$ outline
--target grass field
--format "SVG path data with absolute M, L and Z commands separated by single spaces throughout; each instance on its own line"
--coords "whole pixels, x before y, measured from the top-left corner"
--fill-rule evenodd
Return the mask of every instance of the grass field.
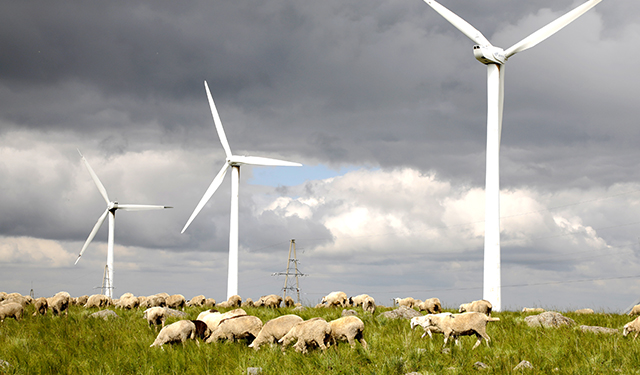
M 31 316 L 34 307 L 28 306 L 21 321 L 8 319 L 0 325 L 0 359 L 9 362 L 8 366 L 0 367 L 0 373 L 17 374 L 246 374 L 249 367 L 261 367 L 264 374 L 403 374 L 414 372 L 425 374 L 461 374 L 474 373 L 493 374 L 526 373 L 577 374 L 640 374 L 640 340 L 634 341 L 632 337 L 581 332 L 575 328 L 529 328 L 524 321 L 527 314 L 516 312 L 493 313 L 502 321 L 488 323 L 487 331 L 492 340 L 490 348 L 483 345 L 471 352 L 476 337 L 461 337 L 461 346 L 442 352 L 443 335 L 435 335 L 433 340 L 420 338 L 422 329 L 411 330 L 407 319 L 385 319 L 379 314 L 391 308 L 379 308 L 373 316 L 357 308 L 359 316 L 365 323 L 365 338 L 370 348 L 366 351 L 359 345 L 353 350 L 346 342 L 330 347 L 325 353 L 314 349 L 305 355 L 297 353 L 290 346 L 284 355 L 278 347 L 264 346 L 258 353 L 248 347 L 246 342 L 221 342 L 214 344 L 188 342 L 184 345 L 165 345 L 165 350 L 149 347 L 157 333 L 148 327 L 141 310 L 115 310 L 120 318 L 106 321 L 88 317 L 96 310 L 72 306 L 67 317 Z M 620 329 L 633 318 L 625 315 L 607 314 L 582 315 L 563 313 L 580 324 Z M 248 314 L 258 316 L 264 322 L 281 315 L 292 313 L 292 309 L 245 308 Z M 307 309 L 295 313 L 306 319 L 320 315 L 328 321 L 340 317 L 342 309 Z M 524 359 L 533 365 L 533 370 L 512 370 Z M 190 319 L 195 319 L 202 308 L 186 308 Z M 480 370 L 473 365 L 480 361 L 490 367 Z M 167 324 L 177 320 L 170 318 Z

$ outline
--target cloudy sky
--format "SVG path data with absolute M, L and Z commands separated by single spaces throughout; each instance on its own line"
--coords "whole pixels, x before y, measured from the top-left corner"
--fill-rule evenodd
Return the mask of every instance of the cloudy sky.
M 78 153 L 79 148 L 102 181 L 112 199 L 124 203 L 173 205 L 166 211 L 118 212 L 116 222 L 114 295 L 167 293 L 226 299 L 230 177 L 183 235 L 179 232 L 226 158 L 211 118 L 202 82 L 208 81 L 233 152 L 303 162 L 304 167 L 243 167 L 240 190 L 240 295 L 245 298 L 281 292 L 285 279 L 271 273 L 285 271 L 291 238 L 296 242 L 303 302 L 313 305 L 332 290 L 371 294 L 379 304 L 389 305 L 392 297 L 438 298 L 449 307 L 482 297 L 486 115 L 486 68 L 473 58 L 472 42 L 423 2 L 370 0 L 305 2 L 292 0 L 173 1 L 47 2 L 4 2 L 0 21 L 0 290 L 47 297 L 63 289 L 75 296 L 99 293 L 106 257 L 106 222 L 77 266 L 73 262 L 105 205 Z M 588 307 L 609 311 L 622 310 L 640 298 L 640 132 L 639 79 L 640 3 L 605 0 L 566 28 L 535 47 L 512 57 L 507 64 L 505 105 L 501 151 L 501 212 L 503 309 L 520 309 L 525 306 L 565 309 Z M 582 2 L 569 0 L 485 0 L 481 1 L 441 0 L 443 4 L 479 29 L 493 44 L 507 48 Z

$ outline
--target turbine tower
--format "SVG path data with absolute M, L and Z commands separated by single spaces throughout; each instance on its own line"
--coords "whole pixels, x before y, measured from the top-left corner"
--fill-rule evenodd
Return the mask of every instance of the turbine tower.
M 504 94 L 504 65 L 511 56 L 535 46 L 561 29 L 598 4 L 602 0 L 589 0 L 525 38 L 506 50 L 494 46 L 478 30 L 461 18 L 434 0 L 423 0 L 431 7 L 464 34 L 477 44 L 473 47 L 474 57 L 487 66 L 487 87 L 488 97 L 486 163 L 485 210 L 484 266 L 483 298 L 491 302 L 495 311 L 501 311 L 500 244 L 499 173 L 499 152 L 502 122 Z
M 116 210 L 121 209 L 127 211 L 160 210 L 159 209 L 173 208 L 168 206 L 152 205 L 124 204 L 120 204 L 116 201 L 110 201 L 105 188 L 83 155 L 78 151 L 82 159 L 100 193 L 103 197 L 107 205 L 107 207 L 94 226 L 83 246 L 74 264 L 77 264 L 83 254 L 97 233 L 107 216 L 109 217 L 109 223 L 106 272 L 105 283 L 104 287 L 107 291 L 107 297 L 113 298 L 114 248 L 115 216 Z
M 239 208 L 238 204 L 239 188 L 240 165 L 274 166 L 301 166 L 301 164 L 293 162 L 261 157 L 236 155 L 232 154 L 230 147 L 223 128 L 222 124 L 206 81 L 205 80 L 204 84 L 215 126 L 226 155 L 226 161 L 206 191 L 182 230 L 184 232 L 209 200 L 221 184 L 228 170 L 231 169 L 232 174 L 231 181 L 231 199 L 230 222 L 229 249 L 228 274 L 227 299 L 232 296 L 238 294 L 238 241 L 239 231 L 238 216 Z

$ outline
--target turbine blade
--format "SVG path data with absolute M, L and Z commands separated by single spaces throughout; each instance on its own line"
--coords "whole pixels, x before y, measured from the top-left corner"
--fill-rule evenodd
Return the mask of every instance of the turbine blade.
M 85 157 L 81 154 L 79 150 L 78 151 L 83 159 L 81 159 L 83 163 L 84 163 L 90 174 L 96 186 L 108 205 L 110 202 L 105 188 L 94 171 L 89 164 Z
M 265 166 L 302 166 L 302 164 L 294 162 L 286 161 L 275 159 L 262 157 L 248 156 L 242 156 L 234 155 L 230 160 L 231 163 L 236 164 L 243 164 Z
M 597 4 L 602 0 L 590 0 L 575 8 L 564 15 L 553 21 L 532 34 L 506 50 L 504 55 L 508 58 L 519 52 L 526 50 L 534 46 L 543 41 L 572 22 Z
M 78 264 L 77 263 L 97 233 L 106 218 L 109 211 L 107 208 L 104 213 L 101 215 L 96 223 L 93 228 L 84 244 L 74 264 Z
M 204 84 L 210 107 L 216 129 L 225 152 L 227 158 L 230 158 L 232 155 L 229 144 L 224 131 L 221 120 L 218 113 L 214 102 L 210 92 L 208 86 L 207 82 L 205 80 Z
M 174 208 L 169 206 L 153 205 L 148 205 L 126 204 L 118 204 L 117 208 L 120 209 L 127 211 L 136 211 L 153 210 L 157 210 L 169 208 Z
M 476 43 L 480 45 L 491 45 L 487 38 L 479 31 L 466 21 L 443 6 L 434 0 L 424 0 L 424 1 L 459 30 Z
M 222 182 L 230 165 L 227 161 L 222 168 L 213 180 L 209 187 L 198 204 L 182 230 L 181 233 L 184 233 L 185 231 L 198 214 L 209 200 L 218 188 Z

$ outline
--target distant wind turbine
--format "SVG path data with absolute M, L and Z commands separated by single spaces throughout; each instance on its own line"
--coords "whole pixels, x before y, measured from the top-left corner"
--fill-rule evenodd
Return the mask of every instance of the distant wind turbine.
M 100 193 L 103 197 L 108 207 L 99 218 L 84 244 L 75 262 L 76 265 L 83 254 L 97 233 L 108 214 L 109 217 L 108 246 L 107 257 L 107 278 L 105 281 L 105 287 L 107 291 L 107 296 L 113 298 L 114 243 L 115 221 L 115 216 L 116 210 L 121 209 L 127 211 L 160 210 L 159 209 L 173 208 L 168 206 L 152 205 L 120 204 L 116 201 L 110 201 L 105 188 L 83 155 L 78 151 L 82 159 Z
M 185 225 L 181 233 L 184 233 L 191 223 L 209 200 L 221 184 L 228 170 L 232 168 L 231 191 L 230 229 L 229 242 L 228 279 L 227 292 L 227 298 L 234 295 L 238 294 L 238 241 L 239 231 L 238 216 L 239 208 L 238 203 L 240 166 L 244 164 L 262 166 L 301 166 L 301 164 L 293 162 L 261 157 L 249 156 L 233 155 L 224 131 L 222 124 L 206 81 L 205 80 L 204 84 L 215 126 L 227 158 L 226 161 L 212 182 Z
M 509 58 L 515 54 L 526 50 L 538 44 L 560 30 L 599 3 L 602 0 L 591 0 L 586 2 L 535 32 L 506 50 L 492 45 L 478 30 L 461 18 L 434 0 L 423 0 L 431 7 L 469 38 L 476 43 L 473 48 L 475 58 L 487 66 L 488 80 L 487 142 L 486 157 L 485 220 L 483 298 L 491 302 L 495 311 L 500 311 L 501 307 L 500 233 L 499 186 L 499 152 L 502 122 L 504 94 L 504 65 Z

